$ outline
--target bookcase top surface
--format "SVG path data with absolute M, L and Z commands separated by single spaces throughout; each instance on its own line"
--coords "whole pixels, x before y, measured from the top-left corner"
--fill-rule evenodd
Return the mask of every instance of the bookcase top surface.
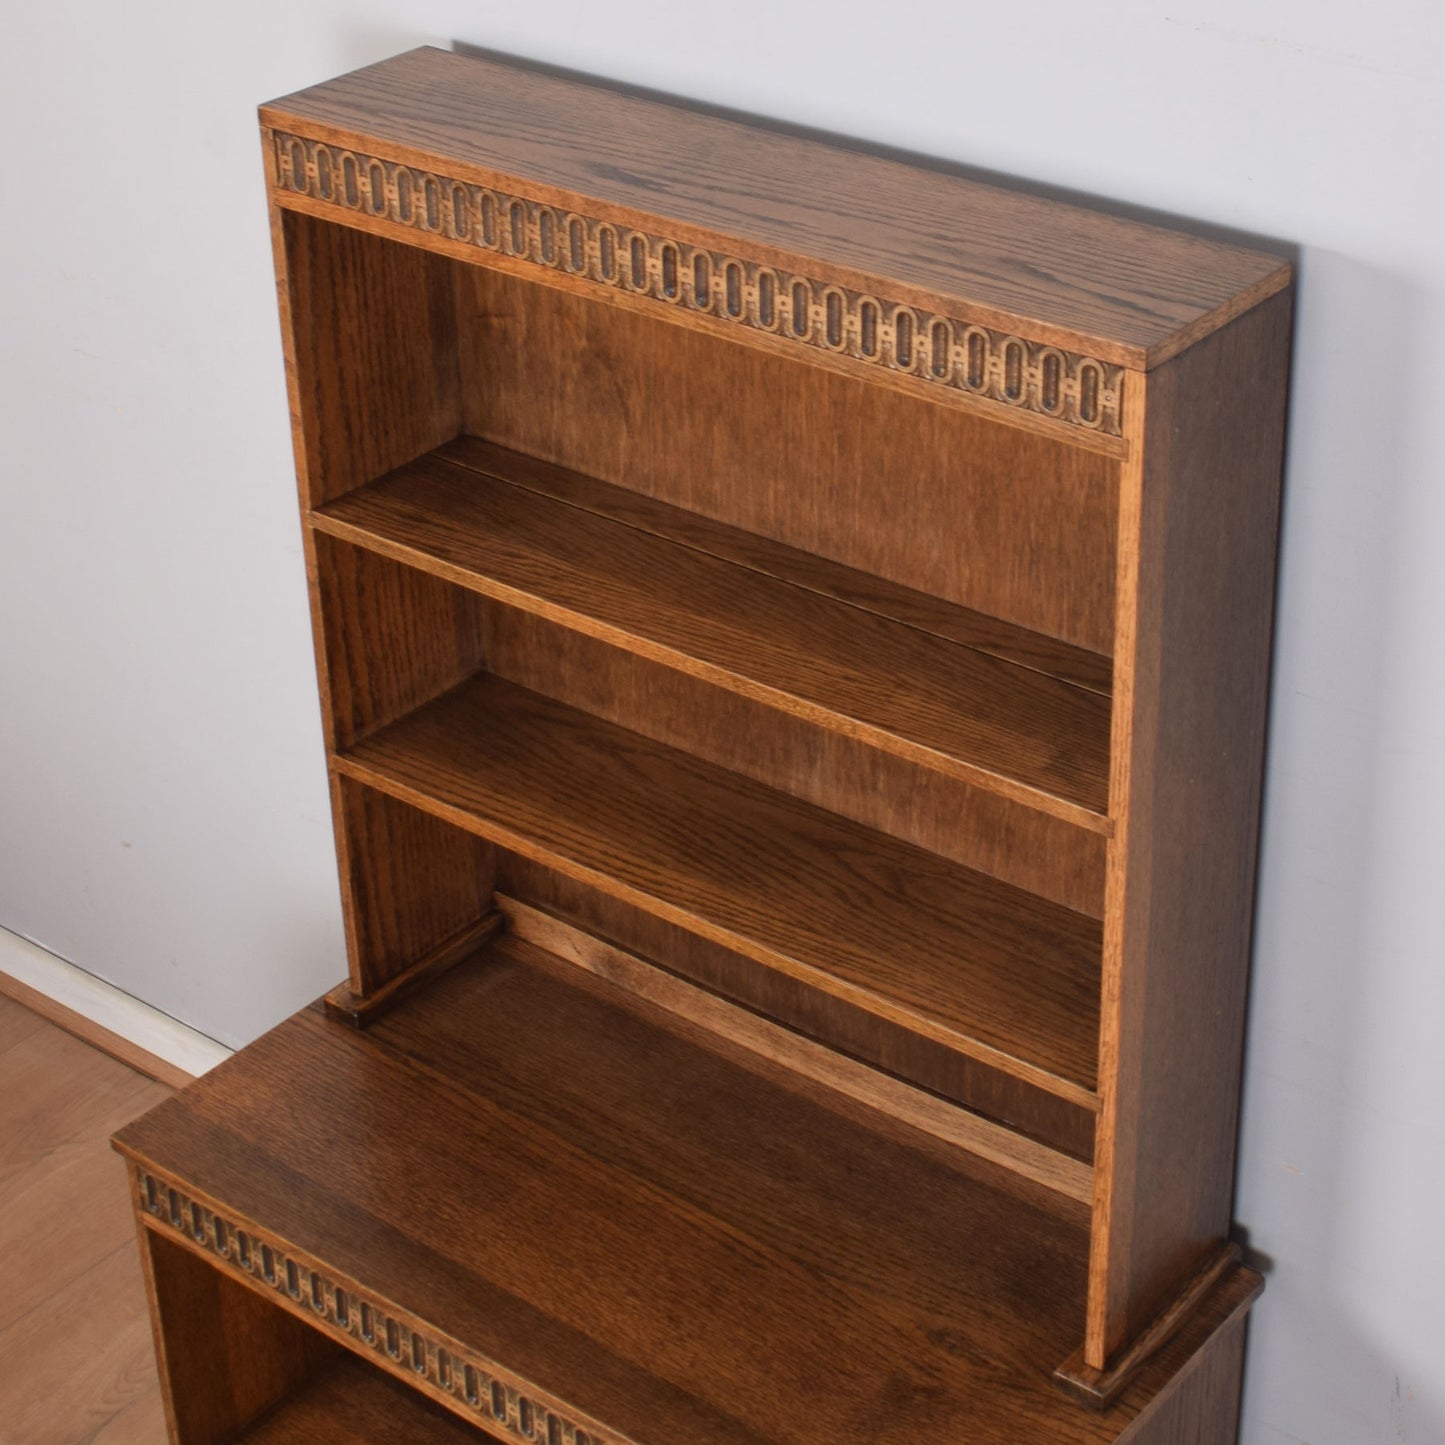
M 1084 350 L 1103 361 L 1143 370 L 1177 353 L 1289 283 L 1290 266 L 1279 257 L 870 153 L 501 60 L 420 48 L 275 101 L 260 110 L 264 124 L 434 172 L 442 178 L 480 185 L 726 253 L 735 239 L 741 255 L 884 300 L 924 306 L 1040 343 Z

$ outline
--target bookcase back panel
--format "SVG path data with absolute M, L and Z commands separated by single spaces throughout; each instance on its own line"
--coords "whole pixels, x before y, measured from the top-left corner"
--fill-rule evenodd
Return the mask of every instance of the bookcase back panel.
M 678 748 L 1096 918 L 1102 918 L 1105 840 L 1101 835 L 794 716 L 507 606 L 488 604 L 483 620 L 488 671 Z
M 1002 424 L 481 267 L 457 265 L 455 270 L 463 429 L 476 435 L 1099 652 L 1112 653 L 1118 464 L 1108 458 Z
M 498 850 L 496 875 L 498 892 L 563 919 L 586 932 L 612 942 L 726 998 L 875 1067 L 1086 1162 L 1093 1158 L 1095 1117 L 1093 1111 L 1051 1095 L 886 1020 L 669 923 L 571 877 L 507 850 Z

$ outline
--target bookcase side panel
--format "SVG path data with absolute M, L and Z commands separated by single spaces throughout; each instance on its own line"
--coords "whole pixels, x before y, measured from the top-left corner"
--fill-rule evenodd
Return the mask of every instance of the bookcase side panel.
M 1154 1317 L 1229 1228 L 1266 717 L 1291 297 L 1284 291 L 1150 375 L 1136 495 L 1125 494 L 1121 570 L 1121 637 L 1133 646 L 1120 660 L 1113 809 L 1118 832 L 1110 844 L 1106 901 L 1100 1119 L 1087 1355 L 1099 1369 Z
M 325 222 L 291 211 L 279 212 L 280 252 L 278 268 L 290 350 L 291 391 L 304 508 L 319 506 L 452 438 L 459 431 L 460 401 L 451 269 L 446 259 L 418 248 L 396 245 L 360 230 Z
M 330 699 L 330 743 L 342 750 L 475 673 L 484 662 L 483 604 L 475 595 L 319 532 L 313 534 L 316 610 L 323 673 Z M 352 996 L 361 1001 L 480 922 L 491 908 L 493 851 L 479 840 L 340 777 L 333 777 L 332 793 Z

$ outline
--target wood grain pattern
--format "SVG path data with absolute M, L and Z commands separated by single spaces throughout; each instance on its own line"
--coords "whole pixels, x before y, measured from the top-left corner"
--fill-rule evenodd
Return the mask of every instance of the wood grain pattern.
M 173 1438 L 182 1445 L 224 1445 L 286 1397 L 337 1354 L 337 1346 L 155 1230 L 141 1226 L 142 1255 L 153 1300 L 157 1358 L 161 1364 L 162 1394 Z
M 264 124 L 535 197 L 540 201 L 646 229 L 661 214 L 674 223 L 679 240 L 705 244 L 745 239 L 758 261 L 801 269 L 823 262 L 818 279 L 939 309 L 1049 343 L 1081 347 L 1129 367 L 1161 360 L 1285 282 L 1287 269 L 1280 259 L 899 162 L 518 67 L 424 48 L 263 106 Z
M 342 1358 L 314 1375 L 278 1408 L 238 1437 L 238 1445 L 479 1445 L 488 1438 L 407 1387 L 354 1359 Z
M 0 1331 L 12 1325 L 72 1281 L 86 1274 L 132 1240 L 132 1224 L 123 1172 L 100 1129 L 84 1140 L 58 1146 L 44 1157 L 12 1172 L 0 1187 L 0 1259 L 6 1261 L 4 1290 L 0 1292 Z M 159 1093 L 147 1101 L 158 1102 Z
M 1139 559 L 1121 599 L 1121 639 L 1129 636 L 1134 660 L 1118 690 L 1115 796 L 1122 823 L 1110 849 L 1101 1065 L 1103 1087 L 1087 1363 L 1098 1369 L 1146 1323 L 1227 1232 L 1232 1200 L 1240 1060 L 1259 815 L 1291 299 L 1285 292 L 1151 376 L 1142 462 L 1125 505 L 1124 549 Z
M 383 1006 L 397 987 L 421 965 L 444 968 L 460 938 L 472 938 L 492 909 L 493 850 L 483 841 L 385 795 L 341 777 L 333 779 L 335 815 L 346 845 L 340 850 L 350 970 L 347 992 L 350 1008 L 366 1013 Z
M 807 347 L 838 369 L 911 382 L 932 399 L 961 402 L 1045 429 L 1050 423 L 1101 439 L 1117 437 L 1125 384 L 1123 368 L 1075 352 L 1038 344 L 969 321 L 827 282 L 742 255 L 615 223 L 440 174 L 282 132 L 275 135 L 272 158 L 279 205 L 306 198 L 306 211 L 408 241 L 415 230 L 480 260 L 582 294 L 603 290 L 637 308 L 746 342 L 767 342 L 781 354 Z
M 153 1383 L 138 1397 L 115 1415 L 90 1437 L 86 1445 L 160 1445 L 167 1440 L 167 1423 L 159 1384 Z
M 1109 705 L 1097 694 L 786 583 L 532 490 L 429 456 L 333 503 L 315 522 L 328 532 L 612 644 L 1096 831 L 1106 829 Z
M 144 1288 L 136 1264 L 134 1231 L 123 1167 L 106 1145 L 109 1132 L 168 1096 L 168 1091 L 8 998 L 0 997 L 0 1088 L 6 1105 L 0 1118 L 0 1257 L 4 1270 L 0 1296 L 0 1338 L 4 1338 L 6 1366 L 0 1367 L 0 1440 L 28 1445 L 71 1445 L 91 1438 L 126 1445 L 128 1427 L 147 1420 L 145 1401 L 157 1402 L 155 1371 L 150 1362 Z M 130 1439 L 156 1445 L 164 1435 L 164 1423 Z
M 455 269 L 465 432 L 806 552 L 1101 654 L 1112 653 L 1116 463 L 1101 456 L 871 385 L 475 267 Z
M 1263 1288 L 1262 1276 L 1242 1265 L 1240 1248 L 1232 1242 L 1223 1245 L 1185 1284 L 1173 1301 L 1144 1329 L 1136 1334 L 1126 1350 L 1115 1356 L 1106 1370 L 1095 1369 L 1086 1363 L 1083 1345 L 1055 1370 L 1054 1380 L 1065 1392 L 1091 1408 L 1105 1410 L 1143 1365 L 1200 1311 L 1212 1306 L 1217 1311 L 1222 1306 L 1230 1313 L 1242 1316 Z
M 926 1090 L 1081 1162 L 1092 1161 L 1097 1115 L 1089 1105 L 1058 1097 L 887 1019 L 686 930 L 578 880 L 505 850 L 499 850 L 497 890 L 600 939 L 628 950 L 717 995 L 897 1079 Z
M 484 608 L 480 598 L 416 569 L 337 541 L 328 535 L 312 533 L 316 567 L 316 622 L 329 698 L 329 740 L 332 747 L 345 747 L 437 696 L 476 671 L 484 661 Z
M 1097 1043 L 1098 924 L 1091 920 L 542 697 L 493 678 L 480 677 L 368 739 L 334 761 L 339 772 L 634 904 L 1077 1103 L 1091 1104 Z
M 371 1024 L 347 1033 L 315 1012 L 295 1020 L 156 1124 L 147 1228 L 477 1426 L 551 1445 L 808 1445 L 820 1438 L 1224 1445 L 1233 1438 L 1248 1271 L 1213 1290 L 1185 1288 L 1228 1227 L 1266 675 L 1291 271 L 1277 258 L 508 63 L 419 50 L 262 108 L 263 128 L 353 974 L 331 1005 Z M 515 918 L 571 962 L 506 939 L 465 960 L 499 886 Z M 1067 1357 L 1075 1384 L 1115 1402 L 1093 1417 L 1053 1391 L 1048 1374 Z M 245 1219 L 263 1253 L 244 1264 L 214 1233 Z M 397 1338 L 361 1339 L 349 1312 L 365 1303 Z M 267 1277 L 266 1252 L 320 1283 Z
M 164 1088 L 51 1025 L 42 1025 L 0 1053 L 0 1188 L 8 1189 L 30 1171 L 104 1137 L 166 1094 Z
M 17 997 L 11 994 L 11 987 L 18 982 L 7 975 L 0 974 L 0 1054 L 19 1043 L 43 1028 L 43 1020 L 33 1009 L 22 1004 Z
M 848 737 L 511 608 L 493 605 L 484 620 L 488 672 L 783 791 L 1095 918 L 1102 917 L 1105 837 Z
M 155 1377 L 145 1299 L 132 1238 L 1 1331 L 0 1345 L 8 1365 L 0 1374 L 0 1437 L 29 1445 L 67 1445 L 87 1439 L 154 1386 Z
M 497 1380 L 503 1409 L 488 1427 L 515 1439 L 556 1412 L 600 1442 L 803 1445 L 811 1440 L 901 1438 L 927 1445 L 1015 1445 L 1021 1434 L 1076 1445 L 1116 1440 L 1157 1399 L 1224 1322 L 1201 1318 L 1102 1415 L 1080 1409 L 1057 1393 L 1037 1363 L 1076 1332 L 1085 1289 L 1087 1222 L 1083 1208 L 969 1156 L 910 1149 L 712 1052 L 706 1034 L 516 940 L 502 939 L 478 965 L 459 968 L 360 1035 L 307 1010 L 121 1135 L 120 1146 L 160 1183 L 145 1210 L 150 1227 L 465 1418 L 484 1419 Z M 328 1122 L 360 1109 L 371 1127 L 339 1137 Z M 532 1416 L 523 1420 L 514 1382 L 534 1385 Z M 211 1191 L 226 1199 L 221 1249 Z M 205 1195 L 185 1195 L 190 1174 L 207 1178 Z M 373 1343 L 366 1341 L 360 1303 L 370 1300 Z M 482 1372 L 468 1400 L 467 1362 Z
M 772 1075 L 786 1086 L 795 1075 L 813 1079 L 890 1122 L 895 1121 L 931 1135 L 1083 1203 L 1092 1203 L 1092 1171 L 1087 1165 L 968 1110 L 955 1107 L 852 1060 L 827 1045 L 816 1044 L 681 979 L 670 972 L 515 899 L 499 896 L 497 902 L 512 935 L 582 967 L 627 991 L 765 1059 L 784 1066 Z
M 1111 692 L 1111 666 L 1109 657 L 920 591 L 666 502 L 626 486 L 618 486 L 464 434 L 438 448 L 435 454 L 486 476 L 495 477 L 787 583 L 1106 696 Z
M 366 1026 L 469 956 L 503 928 L 501 913 L 492 912 L 435 945 L 368 993 L 358 993 L 347 981 L 324 995 L 324 1004 L 329 1015 L 359 1028 Z
M 378 476 L 455 436 L 459 428 L 459 393 L 456 360 L 456 324 L 449 265 L 439 257 L 296 215 L 281 218 L 277 276 L 285 298 L 288 377 L 303 502 L 314 507 Z
M 1226 1324 L 1202 1352 L 1176 1377 L 1177 1384 L 1167 1396 L 1160 1396 L 1120 1439 L 1120 1445 L 1233 1445 L 1237 1438 L 1240 1410 L 1246 1318 L 1242 1315 Z

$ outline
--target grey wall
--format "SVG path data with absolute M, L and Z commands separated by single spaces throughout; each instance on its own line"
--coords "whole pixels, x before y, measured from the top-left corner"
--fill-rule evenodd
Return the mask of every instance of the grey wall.
M 0 201 L 0 922 L 225 1041 L 242 1042 L 343 973 L 253 105 L 258 101 L 418 43 L 472 42 L 1298 242 L 1302 277 L 1258 944 L 1238 1214 L 1275 1268 L 1252 1331 L 1244 1440 L 1337 1445 L 1445 1441 L 1445 1232 L 1437 1226 L 1445 1176 L 1445 916 L 1439 880 L 1445 852 L 1445 696 L 1439 639 L 1445 608 L 1445 443 L 1427 339 L 1445 320 L 1441 261 L 1445 37 L 1439 0 L 1119 0 L 1107 7 L 1049 0 L 1018 7 L 922 0 L 876 5 L 747 0 L 705 9 L 647 0 L 606 6 L 431 3 L 58 4 L 9 8 L 0 23 L 0 116 L 7 152 Z

